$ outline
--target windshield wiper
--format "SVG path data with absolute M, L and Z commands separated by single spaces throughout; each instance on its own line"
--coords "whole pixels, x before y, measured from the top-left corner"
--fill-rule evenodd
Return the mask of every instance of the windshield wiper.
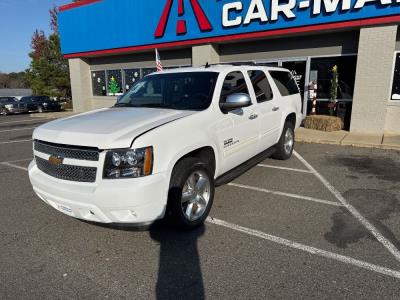
M 174 108 L 168 105 L 157 103 L 150 103 L 148 104 L 137 105 L 133 106 L 136 107 L 153 108 L 161 108 L 170 109 L 174 109 Z
M 133 105 L 129 103 L 117 103 L 112 107 L 132 107 Z

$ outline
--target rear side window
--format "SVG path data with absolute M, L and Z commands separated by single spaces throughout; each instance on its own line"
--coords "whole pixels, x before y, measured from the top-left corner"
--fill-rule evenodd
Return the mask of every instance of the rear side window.
M 228 96 L 236 93 L 240 93 L 249 94 L 246 82 L 243 73 L 239 71 L 235 71 L 228 74 L 225 79 L 223 85 L 221 95 L 221 102 L 225 102 Z
M 259 70 L 255 70 L 253 71 L 248 71 L 249 76 L 251 80 L 257 100 L 258 103 L 263 103 L 261 102 L 269 101 L 273 99 L 273 93 L 270 85 L 265 73 L 263 71 Z
M 279 91 L 282 96 L 287 96 L 297 94 L 299 93 L 299 89 L 296 82 L 292 76 L 291 73 L 284 71 L 270 71 L 270 73 Z

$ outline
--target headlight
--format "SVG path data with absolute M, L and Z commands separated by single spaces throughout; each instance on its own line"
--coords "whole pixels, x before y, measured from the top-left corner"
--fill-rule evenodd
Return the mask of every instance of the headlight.
M 12 109 L 14 107 L 13 104 L 6 104 L 5 107 L 7 109 Z
M 48 106 L 48 103 L 45 102 L 41 104 L 44 106 Z
M 153 147 L 145 147 L 147 148 L 133 149 L 111 150 L 107 152 L 105 160 L 103 176 L 104 179 L 115 179 L 134 178 L 146 176 L 150 175 L 152 173 L 153 163 Z

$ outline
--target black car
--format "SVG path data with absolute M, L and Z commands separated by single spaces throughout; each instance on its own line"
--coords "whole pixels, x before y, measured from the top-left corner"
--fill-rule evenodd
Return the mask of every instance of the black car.
M 61 105 L 57 102 L 52 100 L 47 96 L 28 96 L 26 97 L 22 97 L 20 101 L 26 104 L 29 111 L 45 112 L 46 111 L 60 111 L 61 109 Z
M 28 112 L 28 109 L 26 104 L 19 101 L 17 101 L 17 99 L 13 97 L 0 97 L 0 114 L 5 115 L 13 114 L 18 113 L 24 113 Z

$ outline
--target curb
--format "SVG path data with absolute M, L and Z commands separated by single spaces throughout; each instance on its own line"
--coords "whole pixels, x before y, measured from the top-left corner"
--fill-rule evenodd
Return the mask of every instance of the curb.
M 334 145 L 345 146 L 363 148 L 371 148 L 385 150 L 400 151 L 400 146 L 392 145 L 386 145 L 382 144 L 380 145 L 372 144 L 352 143 L 343 143 L 343 141 L 333 141 L 317 139 L 297 138 L 296 136 L 296 142 L 321 144 Z

